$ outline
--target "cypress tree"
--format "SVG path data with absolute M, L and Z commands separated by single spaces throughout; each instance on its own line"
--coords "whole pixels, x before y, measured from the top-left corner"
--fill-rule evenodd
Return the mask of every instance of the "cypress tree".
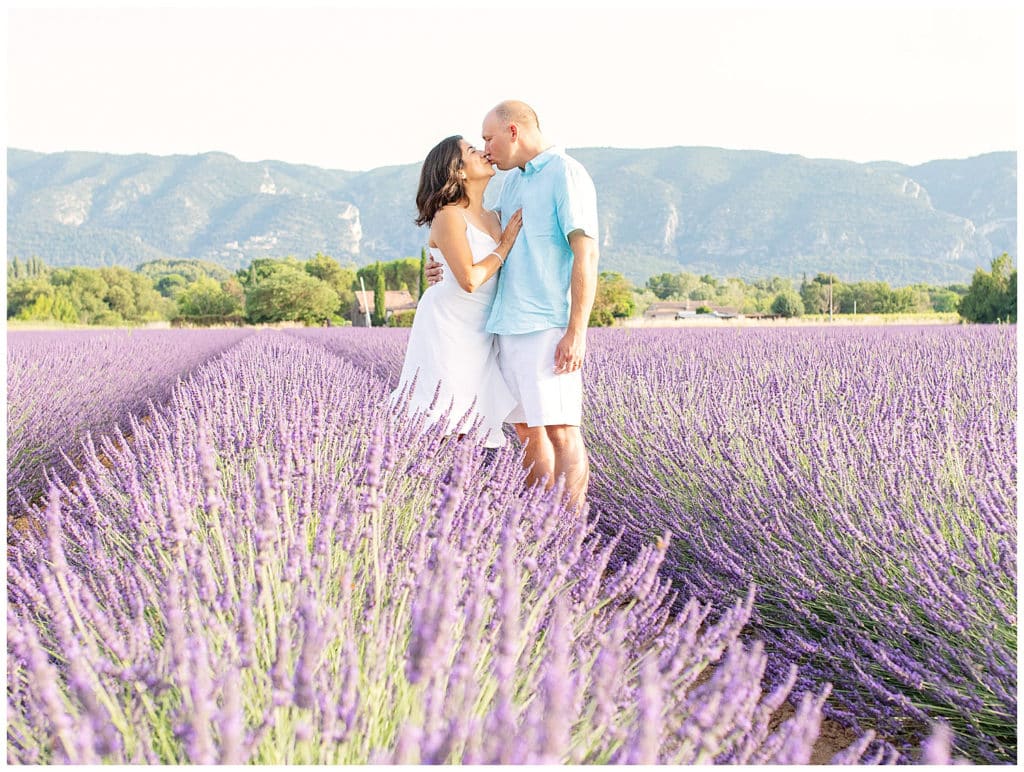
M 420 263 L 419 268 L 419 285 L 418 298 L 422 298 L 424 292 L 426 287 L 425 271 L 426 263 L 427 249 L 425 245 L 421 249 Z
M 374 294 L 374 324 L 378 326 L 383 326 L 386 321 L 386 287 L 384 271 L 382 264 L 378 261 L 376 265 L 375 287 Z

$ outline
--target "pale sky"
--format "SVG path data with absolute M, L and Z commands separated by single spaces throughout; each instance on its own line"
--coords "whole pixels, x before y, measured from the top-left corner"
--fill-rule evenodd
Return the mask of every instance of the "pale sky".
M 246 161 L 274 160 L 352 170 L 419 162 L 437 141 L 455 132 L 478 144 L 482 116 L 501 98 L 521 98 L 537 109 L 547 140 L 570 147 L 708 146 L 760 150 L 857 161 L 892 160 L 910 164 L 1018 148 L 1020 15 L 1007 3 L 905 2 L 880 5 L 766 2 L 646 8 L 610 6 L 581 12 L 550 3 L 492 3 L 482 6 L 364 9 L 323 4 L 313 8 L 115 8 L 9 9 L 7 17 L 7 146 L 47 152 L 74 150 L 165 155 L 223 151 Z

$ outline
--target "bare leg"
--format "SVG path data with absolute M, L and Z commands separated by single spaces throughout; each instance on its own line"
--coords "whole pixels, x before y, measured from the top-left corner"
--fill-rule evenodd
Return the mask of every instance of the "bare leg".
M 553 484 L 555 477 L 555 460 L 553 447 L 544 426 L 534 427 L 529 427 L 524 423 L 518 423 L 513 425 L 520 440 L 524 445 L 524 468 L 529 469 L 526 481 L 528 487 L 546 479 L 545 487 L 550 488 Z
M 553 450 L 554 458 L 554 479 L 564 475 L 566 493 L 572 505 L 578 507 L 583 504 L 589 480 L 589 460 L 579 426 L 561 425 L 544 427 Z

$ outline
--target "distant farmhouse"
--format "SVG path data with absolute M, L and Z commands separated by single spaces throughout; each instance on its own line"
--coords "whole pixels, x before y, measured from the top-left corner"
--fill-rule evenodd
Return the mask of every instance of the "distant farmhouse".
M 714 305 L 708 301 L 687 300 L 676 302 L 657 302 L 650 305 L 644 313 L 644 319 L 663 320 L 684 319 L 701 317 L 729 319 L 741 316 L 738 308 Z M 698 309 L 707 309 L 699 314 Z
M 385 315 L 388 319 L 396 312 L 416 309 L 417 302 L 407 289 L 394 291 L 388 290 L 385 294 Z M 367 314 L 374 314 L 374 296 L 372 292 L 356 291 L 356 300 L 351 317 L 353 326 L 367 326 Z

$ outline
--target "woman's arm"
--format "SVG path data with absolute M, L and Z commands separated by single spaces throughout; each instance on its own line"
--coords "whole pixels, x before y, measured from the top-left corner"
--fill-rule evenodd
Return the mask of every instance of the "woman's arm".
M 431 228 L 432 240 L 441 251 L 450 267 L 455 279 L 463 290 L 472 293 L 494 275 L 502 266 L 520 230 L 522 221 L 521 212 L 516 212 L 510 219 L 495 250 L 478 263 L 473 264 L 473 258 L 466 235 L 466 222 L 462 213 L 457 207 L 451 206 L 442 209 L 435 215 Z

